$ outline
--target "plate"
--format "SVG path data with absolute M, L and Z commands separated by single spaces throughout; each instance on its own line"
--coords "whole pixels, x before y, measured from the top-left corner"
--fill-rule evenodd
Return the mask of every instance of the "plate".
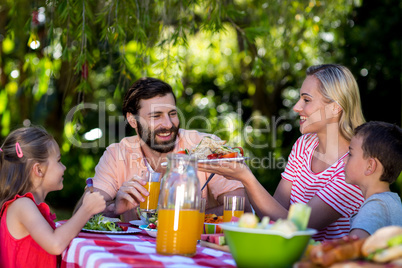
M 229 161 L 240 162 L 249 159 L 249 157 L 237 157 L 235 158 L 226 158 L 208 159 L 202 159 L 196 161 L 199 163 L 216 163 Z
M 145 224 L 145 225 L 138 226 L 140 227 L 138 228 L 145 230 L 149 236 L 150 235 L 152 237 L 156 237 L 157 235 L 157 229 L 151 229 L 146 227 L 149 226 Z
M 137 226 L 145 225 L 147 223 L 141 220 L 133 220 L 128 222 L 131 224 Z
M 208 159 L 201 159 L 196 161 L 199 163 L 215 163 L 224 162 L 228 161 L 241 162 L 245 160 L 249 159 L 249 157 L 237 157 L 235 158 L 226 158 Z M 161 166 L 167 166 L 167 162 L 163 162 L 162 161 Z
M 141 230 L 137 228 L 128 227 L 127 231 L 111 231 L 97 230 L 93 230 L 82 228 L 82 231 L 95 233 L 108 234 L 132 234 L 141 232 Z

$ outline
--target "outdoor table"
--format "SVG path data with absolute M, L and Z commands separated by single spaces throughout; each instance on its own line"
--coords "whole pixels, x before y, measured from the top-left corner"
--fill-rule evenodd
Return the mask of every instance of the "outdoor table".
M 61 268 L 67 268 L 71 267 L 104 268 L 143 267 L 236 267 L 235 262 L 230 253 L 197 245 L 197 253 L 192 257 L 185 257 L 177 255 L 173 255 L 169 256 L 156 253 L 156 238 L 150 237 L 143 229 L 140 233 L 130 234 L 104 234 L 98 233 L 80 232 L 78 236 L 72 240 L 68 247 L 62 254 Z

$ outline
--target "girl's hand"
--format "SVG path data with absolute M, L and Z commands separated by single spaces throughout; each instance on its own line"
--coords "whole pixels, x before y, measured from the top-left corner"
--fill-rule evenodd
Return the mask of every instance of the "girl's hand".
M 138 206 L 141 202 L 145 201 L 144 196 L 148 196 L 149 193 L 144 186 L 147 183 L 138 176 L 134 176 L 131 180 L 124 182 L 117 192 L 115 202 L 115 213 L 119 215 L 125 212 Z
M 106 207 L 106 203 L 103 196 L 99 192 L 95 192 L 91 193 L 90 192 L 86 192 L 84 196 L 82 207 L 92 215 L 99 213 L 104 211 Z
M 253 176 L 251 171 L 247 165 L 243 162 L 229 161 L 222 161 L 217 162 L 203 163 L 198 163 L 198 170 L 205 172 L 218 174 L 223 176 L 228 179 L 234 180 L 238 180 L 242 182 L 248 179 L 248 177 Z

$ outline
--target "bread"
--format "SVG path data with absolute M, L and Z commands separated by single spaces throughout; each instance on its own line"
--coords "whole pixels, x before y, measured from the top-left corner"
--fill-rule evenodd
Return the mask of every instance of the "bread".
M 387 243 L 389 239 L 395 236 L 402 234 L 402 227 L 396 226 L 389 226 L 379 229 L 369 237 L 366 240 L 362 247 L 362 251 L 363 255 L 367 257 L 369 255 L 380 249 L 384 249 L 388 247 Z
M 373 256 L 373 261 L 381 263 L 384 263 L 401 258 L 402 258 L 402 245 L 398 245 L 386 249 L 378 253 Z

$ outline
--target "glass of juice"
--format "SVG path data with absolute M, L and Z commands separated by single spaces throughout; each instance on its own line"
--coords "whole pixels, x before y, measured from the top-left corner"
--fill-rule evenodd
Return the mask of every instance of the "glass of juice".
M 199 238 L 197 239 L 201 239 L 201 235 L 203 232 L 204 223 L 205 219 L 205 213 L 206 199 L 202 198 L 200 200 L 199 218 L 200 223 Z
M 144 196 L 145 200 L 143 200 L 145 201 L 140 203 L 140 215 L 145 218 L 145 220 L 148 224 L 148 219 L 154 216 L 157 210 L 160 190 L 160 182 L 161 174 L 156 172 L 146 171 L 145 170 L 142 174 L 142 179 L 146 181 L 146 185 L 144 186 L 147 190 L 149 192 L 149 196 Z
M 240 218 L 240 216 L 244 214 L 244 210 L 245 198 L 244 196 L 224 196 L 224 205 L 223 218 L 223 222 L 230 222 L 232 221 L 232 217 Z

